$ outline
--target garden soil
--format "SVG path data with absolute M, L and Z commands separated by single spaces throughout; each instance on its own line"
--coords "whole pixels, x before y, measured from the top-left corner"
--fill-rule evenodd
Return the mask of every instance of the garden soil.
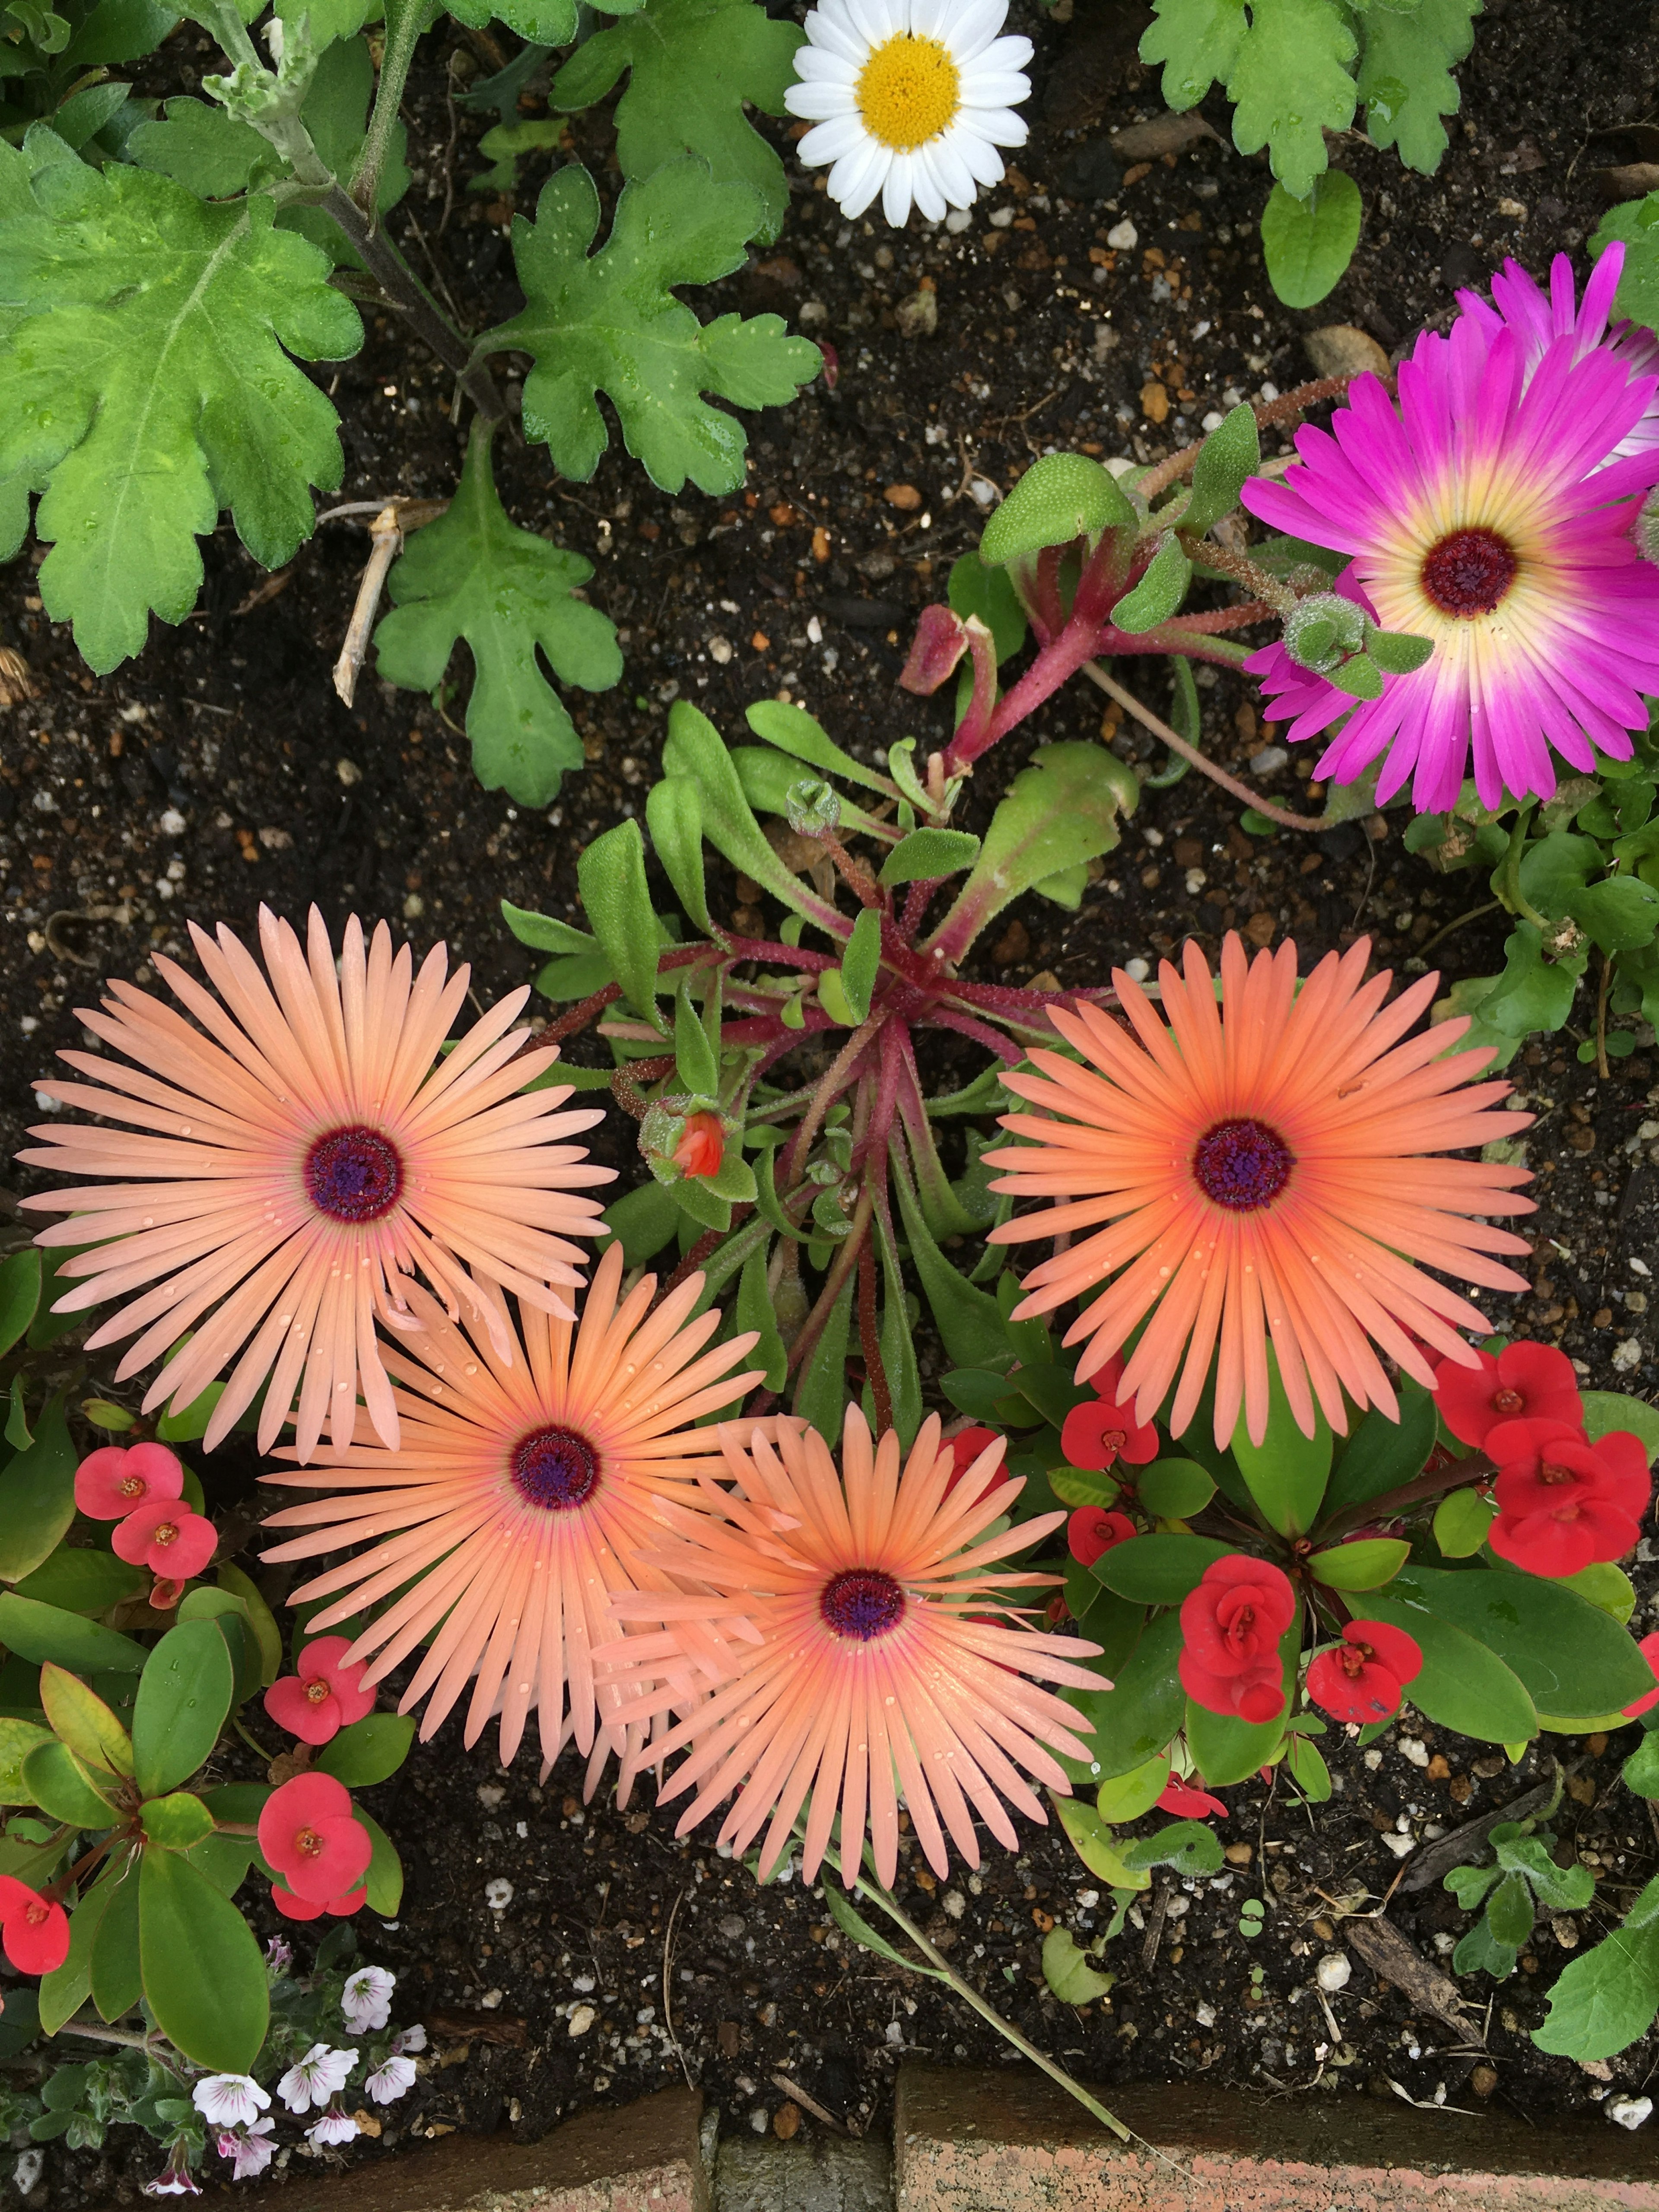
M 28 554 L 0 574 L 0 640 L 24 654 L 32 694 L 0 710 L 0 1131 L 9 1152 L 33 1115 L 32 1088 L 106 972 L 149 980 L 153 951 L 188 958 L 186 921 L 250 929 L 258 907 L 374 915 L 470 961 L 480 1005 L 534 974 L 497 917 L 497 899 L 573 918 L 582 844 L 643 804 L 672 700 L 690 698 L 735 738 L 756 696 L 787 694 L 863 758 L 907 732 L 939 743 L 946 709 L 895 690 L 911 627 L 1017 472 L 1054 445 L 1151 460 L 1199 433 L 1206 414 L 1311 375 L 1324 325 L 1358 327 L 1392 356 L 1512 252 L 1537 274 L 1595 227 L 1608 163 L 1655 158 L 1659 33 L 1645 1 L 1487 0 L 1441 173 L 1425 180 L 1350 133 L 1331 149 L 1363 188 L 1367 226 L 1348 277 L 1311 313 L 1283 311 L 1266 284 L 1255 230 L 1269 178 L 1232 150 L 1214 98 L 1203 136 L 1151 161 L 1110 138 L 1162 112 L 1157 82 L 1133 59 L 1145 11 L 1109 0 L 1042 13 L 1017 0 L 1014 26 L 1036 40 L 1030 143 L 963 231 L 850 223 L 794 168 L 784 234 L 698 307 L 779 312 L 824 343 L 836 376 L 752 422 L 748 489 L 725 500 L 659 494 L 614 447 L 590 484 L 551 476 L 544 450 L 503 440 L 501 489 L 514 517 L 593 561 L 589 597 L 619 624 L 627 671 L 613 693 L 570 696 L 588 765 L 535 813 L 477 787 L 460 731 L 468 669 L 434 702 L 364 679 L 349 711 L 329 681 L 368 544 L 359 521 L 328 521 L 277 577 L 257 570 L 226 526 L 208 543 L 199 608 L 112 677 L 94 680 L 42 612 Z M 1110 1996 L 1079 2011 L 1046 1993 L 1037 1959 L 1048 1928 L 1100 1929 L 1098 1888 L 1051 1827 L 939 1883 L 907 1839 L 897 1894 L 940 1947 L 1034 2041 L 1095 2082 L 1199 2078 L 1262 2094 L 1362 2094 L 1456 2107 L 1476 2159 L 1485 2114 L 1504 2106 L 1535 2122 L 1641 2086 L 1659 2058 L 1654 2039 L 1590 2070 L 1535 2051 L 1547 1986 L 1659 1865 L 1648 1808 L 1617 1780 L 1630 1738 L 1547 1741 L 1517 1765 L 1409 1717 L 1370 1752 L 1328 1736 L 1337 1794 L 1315 1813 L 1283 1782 L 1231 1790 L 1224 1877 L 1189 1888 L 1160 1876 L 1109 1952 Z M 880 2124 L 902 2054 L 995 2064 L 1006 2047 L 949 1996 L 848 1945 L 799 1875 L 763 1892 L 703 1834 L 677 1840 L 672 1810 L 581 1800 L 579 1765 L 506 1771 L 450 1724 L 368 1802 L 403 1849 L 410 1881 L 397 1923 L 359 1923 L 364 1953 L 398 1974 L 395 2017 L 428 2024 L 428 2071 L 342 2163 L 458 2128 L 536 2135 L 581 2106 L 697 2081 L 732 2129 Z M 1380 964 L 1490 973 L 1503 933 L 1474 878 L 1438 876 L 1402 849 L 1401 812 L 1309 837 L 1247 836 L 1236 807 L 1196 774 L 1144 799 L 1075 915 L 1031 896 L 1007 912 L 975 957 L 989 976 L 1082 984 L 1237 926 L 1256 945 L 1294 937 L 1304 962 L 1368 933 Z M 1659 1054 L 1646 1034 L 1606 1082 L 1577 1060 L 1578 1025 L 1516 1060 L 1540 1203 L 1531 1295 L 1490 1301 L 1495 1322 L 1565 1346 L 1592 1384 L 1654 1394 L 1659 1208 Z M 1463 1983 L 1467 2010 L 1436 2014 L 1431 1978 L 1464 1920 L 1439 1887 L 1394 1893 L 1388 1917 L 1414 1953 L 1367 1965 L 1364 1926 L 1419 1844 L 1533 1787 L 1559 1755 L 1566 1769 L 1559 1848 L 1596 1869 L 1596 1903 L 1541 1927 L 1511 1981 Z M 427 40 L 410 97 L 415 189 L 392 222 L 416 266 L 480 328 L 515 311 L 508 195 L 472 190 L 484 117 L 457 101 L 484 63 L 446 30 Z M 387 320 L 373 319 L 362 353 L 322 379 L 343 413 L 348 501 L 447 493 L 458 469 L 451 381 Z M 1202 693 L 1207 749 L 1280 805 L 1316 809 L 1309 754 L 1287 759 L 1243 683 L 1224 675 Z M 1079 684 L 980 766 L 965 817 L 976 828 L 1036 741 L 1095 738 L 1151 770 L 1156 749 Z M 52 2149 L 29 2207 L 132 2196 L 158 2160 L 129 2139 L 99 2157 Z M 206 1463 L 211 1498 L 251 1536 L 262 1504 L 251 1456 Z M 575 148 L 615 190 L 603 110 L 576 119 Z M 188 25 L 174 42 L 186 86 L 213 63 Z M 615 1115 L 599 1149 L 635 1176 L 630 1129 Z M 1164 711 L 1168 676 L 1131 662 L 1119 672 Z M 528 210 L 550 157 L 521 165 L 516 204 Z M 1340 1954 L 1352 1968 L 1345 1986 L 1316 1988 L 1318 1961 Z

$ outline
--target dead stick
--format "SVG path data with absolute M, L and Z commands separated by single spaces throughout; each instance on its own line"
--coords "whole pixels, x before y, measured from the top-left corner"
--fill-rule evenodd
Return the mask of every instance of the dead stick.
M 448 501 L 397 499 L 386 503 L 368 526 L 373 548 L 361 580 L 345 640 L 332 672 L 337 696 L 349 708 L 354 702 L 356 681 L 367 653 L 386 579 L 408 532 L 446 511 Z

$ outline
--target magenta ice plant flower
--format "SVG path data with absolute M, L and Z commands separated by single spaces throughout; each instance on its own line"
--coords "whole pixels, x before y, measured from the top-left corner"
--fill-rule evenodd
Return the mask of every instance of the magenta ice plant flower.
M 1352 556 L 1335 587 L 1389 630 L 1429 637 L 1433 651 L 1416 671 L 1382 677 L 1381 696 L 1361 702 L 1273 644 L 1249 660 L 1294 746 L 1347 717 L 1316 764 L 1316 775 L 1349 783 L 1382 754 L 1379 802 L 1411 781 L 1419 811 L 1449 809 L 1471 768 L 1483 804 L 1554 791 L 1553 750 L 1579 770 L 1593 769 L 1597 750 L 1626 760 L 1649 714 L 1642 693 L 1659 690 L 1659 570 L 1640 557 L 1632 531 L 1644 495 L 1659 478 L 1659 443 L 1614 458 L 1650 409 L 1659 382 L 1610 345 L 1583 346 L 1577 327 L 1552 338 L 1540 355 L 1509 322 L 1463 313 L 1446 336 L 1425 331 L 1400 368 L 1398 406 L 1376 376 L 1357 378 L 1328 431 L 1304 427 L 1295 438 L 1299 459 L 1280 483 L 1253 477 L 1243 488 L 1246 508 L 1276 528 Z M 1602 257 L 1616 282 L 1622 247 Z
M 1472 289 L 1460 289 L 1456 295 L 1461 308 L 1495 335 L 1506 326 L 1520 338 L 1528 372 L 1541 359 L 1556 339 L 1571 335 L 1577 359 L 1601 346 L 1626 362 L 1632 374 L 1644 376 L 1659 374 L 1659 338 L 1651 331 L 1626 320 L 1609 328 L 1609 319 L 1622 268 L 1624 248 L 1620 245 L 1601 256 L 1587 283 L 1582 305 L 1577 302 L 1572 262 L 1567 254 L 1558 254 L 1551 263 L 1549 294 L 1512 258 L 1491 280 L 1492 301 Z M 1620 456 L 1659 445 L 1659 398 L 1656 398 L 1615 452 Z

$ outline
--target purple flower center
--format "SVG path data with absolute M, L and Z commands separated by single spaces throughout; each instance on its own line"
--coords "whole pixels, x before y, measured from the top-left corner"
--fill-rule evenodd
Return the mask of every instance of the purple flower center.
M 824 1586 L 820 1601 L 821 1613 L 827 1626 L 836 1634 L 867 1642 L 895 1627 L 903 1615 L 906 1601 L 903 1589 L 891 1576 L 874 1569 L 854 1569 L 839 1572 Z
M 396 1148 L 383 1134 L 363 1125 L 335 1129 L 316 1140 L 307 1155 L 302 1170 L 307 1192 L 314 1206 L 331 1218 L 354 1225 L 380 1220 L 397 1204 L 404 1184 L 403 1165 Z
M 1201 1189 L 1214 1203 L 1234 1211 L 1255 1210 L 1270 1203 L 1285 1186 L 1295 1162 L 1292 1153 L 1278 1133 L 1257 1120 L 1244 1118 L 1219 1122 L 1199 1139 L 1193 1156 L 1193 1172 Z
M 530 1504 L 550 1511 L 568 1510 L 585 1503 L 599 1481 L 599 1462 L 592 1444 L 580 1433 L 562 1427 L 550 1426 L 531 1433 L 516 1446 L 511 1461 L 511 1478 L 523 1498 Z
M 1457 617 L 1471 619 L 1494 611 L 1506 595 L 1517 572 L 1518 562 L 1510 544 L 1496 532 L 1482 526 L 1457 530 L 1438 541 L 1424 557 L 1420 579 L 1426 595 L 1441 611 Z

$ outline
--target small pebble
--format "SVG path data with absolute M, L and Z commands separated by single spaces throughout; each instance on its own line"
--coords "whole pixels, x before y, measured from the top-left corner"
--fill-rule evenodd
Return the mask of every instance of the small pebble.
M 1632 1372 L 1642 1363 L 1642 1349 L 1639 1341 L 1634 1338 L 1628 1338 L 1619 1343 L 1612 1352 L 1610 1363 L 1614 1370 L 1621 1374 Z
M 1316 1969 L 1316 1980 L 1320 1989 L 1328 1994 L 1339 1991 L 1346 1986 L 1351 1978 L 1352 1968 L 1350 1958 L 1345 1952 L 1336 1951 L 1322 1957 Z
M 1106 243 L 1111 248 L 1121 251 L 1132 250 L 1139 242 L 1139 234 L 1133 222 L 1126 217 L 1108 231 Z
M 579 2038 L 587 2033 L 592 2027 L 597 2017 L 596 2008 L 590 2003 L 581 2003 L 574 2008 L 569 2015 L 567 2026 L 568 2034 L 573 2038 Z
M 1151 973 L 1150 963 L 1144 958 L 1139 957 L 1125 963 L 1125 973 L 1135 982 L 1144 982 Z
M 486 1883 L 485 1896 L 487 1904 L 492 1911 L 502 1911 L 512 1902 L 514 1893 L 514 1884 L 504 1877 L 496 1877 Z
M 771 2125 L 774 2133 L 781 2141 L 791 2141 L 799 2130 L 802 2115 L 799 2107 L 791 2100 L 787 2100 L 773 2117 Z
M 483 2008 L 491 2010 L 498 2008 L 502 2002 L 504 1993 L 501 1988 L 495 1986 L 483 1994 L 479 2000 L 480 2006 Z
M 1653 2111 L 1653 2099 L 1644 2095 L 1638 2097 L 1620 2096 L 1608 2099 L 1604 2107 L 1607 2118 L 1628 2130 L 1634 2131 L 1644 2124 Z
M 1261 776 L 1271 775 L 1286 764 L 1289 758 L 1288 751 L 1281 745 L 1267 745 L 1250 757 L 1249 766 L 1253 773 Z
M 749 2114 L 749 2123 L 751 2129 L 757 2135 L 765 2135 L 769 2126 L 769 2116 L 763 2106 L 755 2106 Z
M 972 210 L 965 209 L 951 209 L 945 219 L 945 226 L 948 234 L 958 236 L 970 227 L 974 218 Z
M 349 758 L 342 757 L 336 762 L 336 774 L 342 785 L 349 787 L 362 781 L 362 772 L 360 767 Z
M 169 807 L 161 814 L 158 825 L 161 834 L 167 836 L 177 836 L 183 834 L 187 825 L 185 815 L 176 808 Z

